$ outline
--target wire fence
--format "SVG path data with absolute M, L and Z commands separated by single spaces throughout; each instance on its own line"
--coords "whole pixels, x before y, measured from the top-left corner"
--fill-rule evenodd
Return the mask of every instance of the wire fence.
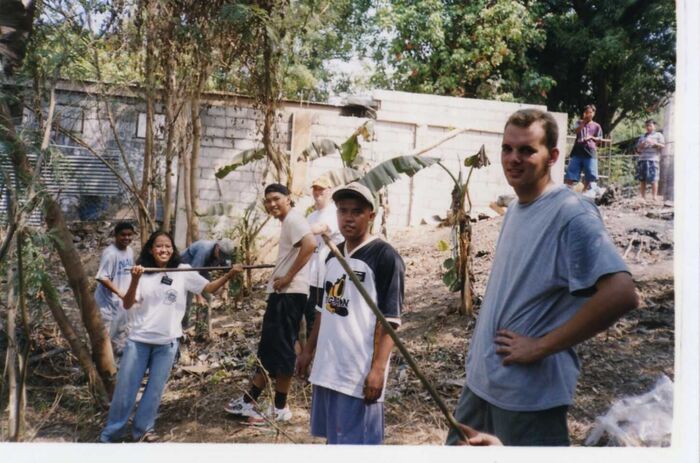
M 614 144 L 612 139 L 602 139 L 597 148 L 598 168 L 598 183 L 602 186 L 618 185 L 623 191 L 628 191 L 631 193 L 636 189 L 637 185 L 635 178 L 636 162 L 639 155 L 622 149 Z M 565 166 L 568 167 L 570 155 L 572 149 L 575 141 L 575 136 L 567 136 Z

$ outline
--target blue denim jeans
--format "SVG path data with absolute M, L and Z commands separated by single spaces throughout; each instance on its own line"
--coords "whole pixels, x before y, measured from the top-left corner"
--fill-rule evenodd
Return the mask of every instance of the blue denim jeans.
M 569 158 L 569 163 L 565 175 L 565 179 L 575 182 L 579 181 L 582 170 L 584 174 L 584 180 L 588 182 L 596 182 L 598 178 L 598 161 L 596 157 L 573 155 Z
M 134 417 L 132 425 L 132 436 L 136 441 L 153 428 L 164 389 L 171 370 L 178 347 L 178 339 L 163 345 L 148 344 L 128 339 L 124 348 L 117 376 L 116 384 L 110 407 L 106 425 L 101 434 L 100 438 L 101 442 L 112 442 L 122 437 L 130 416 L 135 405 L 138 392 L 147 369 L 149 370 L 149 377 Z

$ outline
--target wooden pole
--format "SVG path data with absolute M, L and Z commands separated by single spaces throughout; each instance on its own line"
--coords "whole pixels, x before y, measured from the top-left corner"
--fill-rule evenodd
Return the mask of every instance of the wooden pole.
M 375 315 L 392 339 L 406 361 L 437 404 L 445 417 L 449 426 L 453 428 L 464 442 L 468 444 L 468 439 L 459 426 L 457 421 L 448 409 L 434 388 L 421 372 L 410 354 L 398 337 L 394 329 L 392 328 L 352 269 L 339 251 L 337 247 L 326 234 L 322 234 L 321 236 L 333 254 L 338 260 L 343 268 Z
M 233 267 L 229 266 L 215 266 L 213 267 L 194 267 L 172 268 L 163 268 L 155 267 L 157 268 L 148 267 L 144 268 L 144 273 L 154 273 L 177 272 L 203 271 L 229 270 Z M 241 267 L 245 270 L 252 269 L 256 269 L 273 268 L 276 266 L 272 264 L 258 264 L 256 265 L 244 265 Z M 131 270 L 132 267 L 128 267 L 124 270 Z

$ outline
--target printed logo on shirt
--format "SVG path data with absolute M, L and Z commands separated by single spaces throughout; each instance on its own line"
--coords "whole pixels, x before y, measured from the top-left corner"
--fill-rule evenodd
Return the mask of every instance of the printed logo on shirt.
M 342 316 L 348 316 L 348 311 L 349 299 L 344 298 L 342 297 L 344 292 L 346 279 L 347 275 L 344 274 L 342 277 L 338 278 L 334 284 L 329 281 L 326 281 L 325 290 L 327 296 L 327 300 L 325 308 L 330 312 Z
M 168 289 L 165 294 L 164 303 L 168 305 L 171 305 L 175 303 L 177 299 L 177 292 L 172 289 Z
M 118 265 L 117 274 L 126 274 L 130 273 L 130 271 L 125 269 L 133 266 L 133 263 L 131 259 L 124 259 L 126 260 L 122 260 L 118 261 Z

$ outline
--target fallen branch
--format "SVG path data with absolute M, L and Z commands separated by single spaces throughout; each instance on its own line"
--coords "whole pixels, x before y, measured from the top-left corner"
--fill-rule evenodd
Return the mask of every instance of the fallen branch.
M 449 426 L 453 428 L 464 442 L 468 445 L 468 439 L 451 413 L 447 408 L 435 389 L 421 372 L 410 354 L 398 337 L 395 331 L 378 308 L 376 304 L 347 262 L 339 251 L 337 247 L 330 239 L 328 235 L 322 234 L 322 238 L 333 254 L 339 262 L 362 296 L 384 328 L 391 337 L 404 358 L 431 396 L 435 401 L 442 412 Z
M 33 365 L 44 359 L 56 356 L 70 350 L 67 348 L 56 348 L 49 351 L 44 352 L 30 357 L 29 360 L 29 365 Z

